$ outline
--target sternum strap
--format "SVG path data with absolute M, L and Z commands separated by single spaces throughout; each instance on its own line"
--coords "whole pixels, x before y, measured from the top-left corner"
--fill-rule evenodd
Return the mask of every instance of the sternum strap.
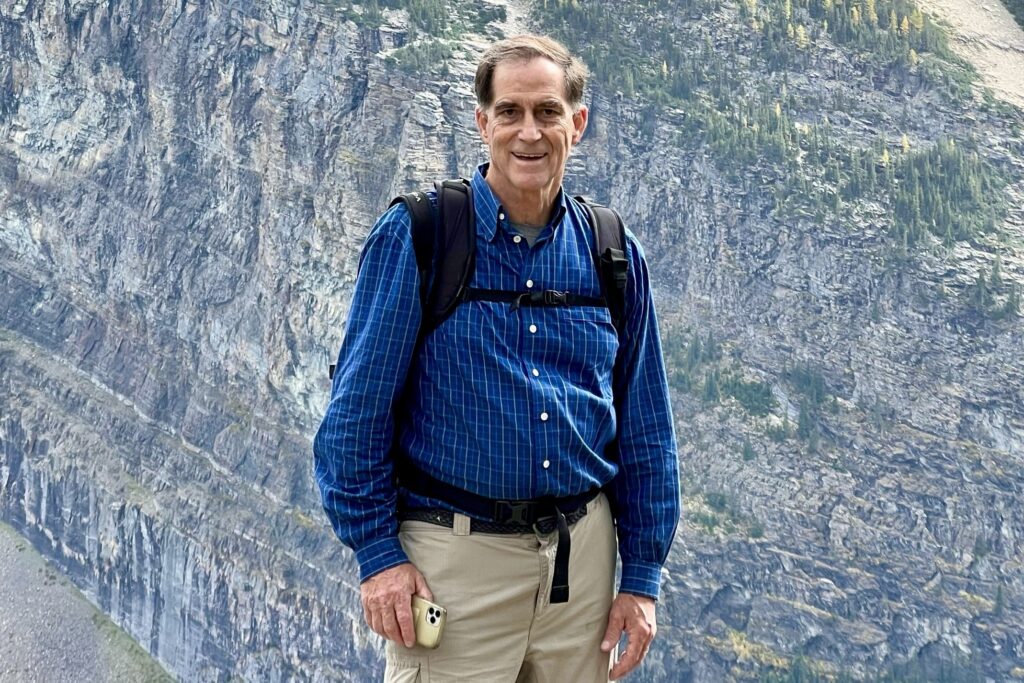
M 467 300 L 489 301 L 511 303 L 511 310 L 516 310 L 522 306 L 576 306 L 607 307 L 606 301 L 600 297 L 591 297 L 553 290 L 539 290 L 520 292 L 515 291 L 469 288 L 465 288 L 460 295 L 462 300 Z

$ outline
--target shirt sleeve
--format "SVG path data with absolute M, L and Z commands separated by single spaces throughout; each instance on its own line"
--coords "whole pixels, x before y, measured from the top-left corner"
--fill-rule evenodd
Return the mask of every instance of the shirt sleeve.
M 392 479 L 393 467 L 390 452 L 393 444 L 394 424 L 392 405 L 404 386 L 420 325 L 419 278 L 410 230 L 411 221 L 407 209 L 400 203 L 384 214 L 373 227 L 362 250 L 353 299 L 333 381 L 331 400 L 313 443 L 315 473 L 325 511 L 339 539 L 355 551 L 360 570 L 360 581 L 409 560 L 398 542 L 397 495 Z
M 615 389 L 618 431 L 619 472 L 612 483 L 622 569 L 619 591 L 659 598 L 661 572 L 674 536 L 680 513 L 680 497 L 677 450 L 662 349 L 645 256 L 634 236 L 627 230 L 627 253 L 630 274 L 626 292 L 626 316 L 615 373 Z

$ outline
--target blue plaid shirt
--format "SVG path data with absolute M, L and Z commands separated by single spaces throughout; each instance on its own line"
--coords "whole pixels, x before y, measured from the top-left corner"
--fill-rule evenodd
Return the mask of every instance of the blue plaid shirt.
M 364 245 L 352 305 L 332 387 L 332 398 L 313 444 L 316 475 L 325 510 L 340 540 L 355 550 L 362 580 L 408 560 L 398 540 L 397 493 L 392 481 L 393 430 L 398 429 L 400 447 L 421 470 L 458 487 L 498 500 L 578 495 L 592 488 L 607 486 L 615 505 L 622 570 L 620 590 L 658 598 L 661 573 L 680 515 L 677 453 L 657 324 L 643 251 L 630 233 L 627 239 L 629 277 L 622 345 L 605 307 L 523 307 L 512 313 L 507 302 L 465 301 L 425 341 L 413 358 L 421 316 L 418 277 L 408 211 L 399 203 L 376 222 Z M 484 179 L 486 164 L 472 178 L 478 237 L 472 287 L 516 291 L 555 290 L 600 297 L 601 289 L 593 259 L 593 234 L 583 209 L 561 191 L 555 214 L 532 247 L 514 232 L 498 200 Z M 398 425 L 391 406 L 408 382 L 406 414 Z M 439 501 L 404 495 L 410 505 L 453 509 Z M 619 433 L 617 461 L 606 456 L 605 447 Z

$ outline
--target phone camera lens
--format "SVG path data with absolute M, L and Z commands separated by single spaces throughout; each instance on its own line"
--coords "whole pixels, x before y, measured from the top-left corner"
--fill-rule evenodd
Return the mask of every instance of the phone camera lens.
M 435 612 L 435 610 L 433 607 L 429 607 L 428 610 L 428 615 L 433 616 L 434 616 Z

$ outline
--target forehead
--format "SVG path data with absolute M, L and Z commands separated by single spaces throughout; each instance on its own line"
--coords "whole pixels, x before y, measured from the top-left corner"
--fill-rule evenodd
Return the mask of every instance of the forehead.
M 495 66 L 492 81 L 493 101 L 534 102 L 542 100 L 555 99 L 567 104 L 565 77 L 561 67 L 545 57 L 538 57 L 527 60 L 502 61 Z

